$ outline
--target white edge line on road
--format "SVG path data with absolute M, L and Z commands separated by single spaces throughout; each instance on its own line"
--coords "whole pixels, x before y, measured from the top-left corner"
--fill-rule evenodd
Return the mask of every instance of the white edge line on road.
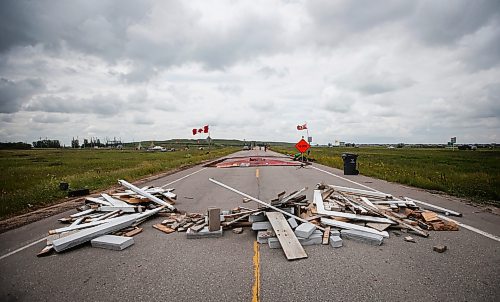
M 4 255 L 0 256 L 0 260 L 1 260 L 7 257 L 17 253 L 23 250 L 39 243 L 47 239 L 47 236 L 36 241 L 26 245 L 22 247 L 8 253 Z
M 22 247 L 8 253 L 4 255 L 0 256 L 0 260 L 17 253 L 23 250 L 39 243 L 47 239 L 47 237 L 45 237 L 43 238 L 38 240 Z M 166 184 L 162 186 L 162 188 L 166 186 L 170 185 L 186 178 L 204 170 L 207 169 L 206 167 L 201 169 L 187 175 L 171 182 Z
M 438 215 L 439 218 L 457 223 L 460 226 L 471 231 L 486 237 L 494 240 L 500 242 L 500 237 L 497 236 L 486 232 L 471 226 L 464 224 L 460 222 L 441 215 Z M 332 176 L 339 178 L 357 185 L 371 190 L 377 192 L 382 193 L 384 192 L 379 191 L 367 186 L 351 180 L 340 176 L 313 166 L 310 166 L 314 169 L 325 173 Z M 428 205 L 434 206 L 436 206 L 432 204 Z
M 206 167 L 205 167 L 201 169 L 189 174 L 178 179 L 166 184 L 160 187 L 163 188 L 179 181 L 191 176 L 204 170 L 208 168 Z
M 356 182 L 346 178 L 340 176 L 335 174 L 321 169 L 314 166 L 310 166 L 314 169 L 325 173 L 330 175 L 344 180 L 355 184 L 362 187 L 366 188 L 375 192 L 382 193 L 384 193 L 377 190 L 362 184 Z

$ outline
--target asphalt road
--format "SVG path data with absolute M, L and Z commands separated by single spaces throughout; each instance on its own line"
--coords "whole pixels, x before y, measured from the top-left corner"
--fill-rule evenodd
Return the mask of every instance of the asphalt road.
M 57 218 L 72 213 L 68 212 L 4 233 L 0 235 L 0 301 L 238 301 L 493 301 L 500 301 L 500 242 L 463 228 L 457 232 L 432 232 L 429 238 L 414 236 L 416 243 L 405 242 L 402 236 L 391 235 L 382 246 L 373 246 L 344 239 L 344 247 L 337 249 L 322 245 L 305 247 L 308 259 L 288 262 L 281 250 L 260 246 L 258 258 L 254 249 L 255 234 L 248 228 L 240 236 L 227 230 L 222 238 L 187 240 L 184 233 L 165 234 L 152 228 L 153 224 L 162 221 L 161 217 L 153 218 L 141 225 L 145 230 L 134 238 L 136 244 L 120 252 L 93 248 L 88 245 L 63 253 L 41 258 L 34 256 L 46 243 L 41 242 L 3 258 L 8 253 L 45 237 L 48 230 L 58 226 Z M 174 186 L 178 195 L 177 208 L 190 212 L 205 212 L 210 205 L 229 210 L 239 205 L 256 206 L 252 203 L 243 204 L 241 197 L 210 182 L 211 177 L 263 200 L 269 200 L 284 190 L 289 192 L 308 186 L 307 196 L 311 200 L 314 186 L 319 182 L 361 188 L 355 184 L 329 174 L 343 176 L 341 171 L 316 164 L 308 168 L 286 167 L 233 168 L 224 169 L 196 167 L 153 181 L 149 184 Z M 465 216 L 456 220 L 493 235 L 500 236 L 500 216 L 485 212 L 445 195 L 435 195 L 425 191 L 362 176 L 346 176 L 345 178 L 393 195 L 403 195 L 462 212 Z M 232 156 L 277 154 L 252 150 L 239 152 Z M 448 245 L 448 251 L 439 255 L 431 249 L 436 244 Z M 258 292 L 254 289 L 256 276 L 260 279 Z M 255 271 L 255 262 L 259 262 L 259 270 Z

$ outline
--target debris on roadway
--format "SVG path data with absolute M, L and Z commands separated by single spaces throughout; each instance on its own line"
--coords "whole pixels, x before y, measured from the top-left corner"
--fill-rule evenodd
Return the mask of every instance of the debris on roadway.
M 259 204 L 259 209 L 239 207 L 229 211 L 221 211 L 220 221 L 213 223 L 220 223 L 222 229 L 243 228 L 251 228 L 256 234 L 257 243 L 266 244 L 271 248 L 282 249 L 288 260 L 308 258 L 303 246 L 314 245 L 329 245 L 334 248 L 339 248 L 343 246 L 343 239 L 353 240 L 373 245 L 382 245 L 384 240 L 389 239 L 389 230 L 395 230 L 413 234 L 423 237 L 428 237 L 431 230 L 438 231 L 455 231 L 459 229 L 457 223 L 432 211 L 419 208 L 416 203 L 429 205 L 423 202 L 405 197 L 397 198 L 389 194 L 377 191 L 370 191 L 339 186 L 318 184 L 314 192 L 312 202 L 307 200 L 305 193 L 306 188 L 287 194 L 283 192 L 279 193 L 278 197 L 267 202 L 258 199 L 220 182 L 210 178 L 210 181 L 244 197 L 244 202 L 253 201 Z M 201 226 L 187 229 L 188 236 L 198 232 L 197 238 L 216 237 L 206 226 L 202 227 L 203 233 L 199 233 Z M 444 213 L 461 216 L 461 214 L 443 208 L 439 209 Z M 416 243 L 415 239 L 410 236 L 405 236 L 404 241 Z M 203 225 L 211 223 L 206 214 Z M 434 249 L 440 252 L 447 248 L 437 247 Z
M 144 229 L 136 227 L 149 218 L 160 213 L 167 213 L 176 212 L 174 205 L 177 197 L 173 189 L 165 189 L 158 187 L 148 187 L 139 188 L 122 179 L 118 181 L 125 189 L 117 190 L 110 194 L 101 193 L 99 197 L 86 197 L 84 205 L 77 208 L 78 212 L 67 217 L 59 219 L 61 223 L 69 225 L 51 230 L 47 239 L 47 246 L 37 256 L 49 255 L 52 251 L 62 252 L 91 241 L 91 246 L 116 250 L 121 250 L 133 244 L 133 237 Z
M 425 208 L 436 207 L 417 200 L 405 197 L 398 198 L 386 193 L 331 185 L 317 184 L 311 202 L 306 196 L 307 187 L 288 194 L 284 191 L 268 202 L 260 200 L 211 178 L 210 181 L 243 197 L 242 203 L 257 202 L 257 208 L 239 206 L 231 210 L 209 207 L 206 213 L 190 213 L 180 212 L 174 207 L 176 196 L 173 189 L 165 189 L 157 187 L 147 187 L 139 188 L 123 180 L 118 181 L 126 189 L 118 190 L 110 194 L 102 194 L 96 198 L 87 196 L 85 205 L 78 208 L 79 212 L 58 220 L 69 225 L 49 231 L 46 248 L 40 252 L 39 257 L 54 251 L 61 252 L 90 241 L 93 246 L 115 250 L 121 250 L 133 244 L 133 236 L 143 231 L 138 225 L 150 217 L 157 215 L 164 217 L 162 221 L 153 225 L 154 229 L 167 234 L 184 231 L 187 239 L 216 238 L 223 236 L 224 230 L 231 230 L 236 234 L 241 234 L 247 228 L 255 232 L 257 242 L 272 249 L 282 249 L 288 260 L 308 258 L 303 246 L 322 245 L 340 248 L 344 246 L 343 240 L 347 239 L 378 246 L 390 237 L 389 230 L 397 237 L 402 235 L 398 232 L 409 233 L 403 239 L 408 242 L 417 243 L 410 234 L 428 238 L 430 231 L 458 231 L 458 224 L 450 219 Z M 441 213 L 458 216 L 462 214 L 443 208 L 437 208 Z M 434 247 L 436 251 L 443 252 L 447 247 Z M 417 204 L 422 204 L 424 208 L 420 208 Z

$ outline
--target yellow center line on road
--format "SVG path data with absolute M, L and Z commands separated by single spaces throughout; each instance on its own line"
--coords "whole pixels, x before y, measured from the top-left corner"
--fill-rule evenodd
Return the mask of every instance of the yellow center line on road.
M 259 178 L 259 170 L 257 167 L 256 172 L 256 178 Z
M 258 302 L 260 299 L 260 262 L 259 245 L 257 241 L 254 241 L 253 249 L 254 251 L 253 259 L 254 275 L 254 283 L 252 287 L 252 302 Z

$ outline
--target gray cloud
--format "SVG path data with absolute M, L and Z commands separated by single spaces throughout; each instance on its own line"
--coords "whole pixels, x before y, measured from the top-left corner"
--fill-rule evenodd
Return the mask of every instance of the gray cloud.
M 0 78 L 0 113 L 13 113 L 18 111 L 24 103 L 28 102 L 29 100 L 35 93 L 43 91 L 45 87 L 44 83 L 39 79 L 27 79 L 19 81 L 12 81 L 4 78 Z
M 500 11 L 500 2 L 493 0 L 458 0 L 450 2 L 442 1 L 427 1 L 419 1 L 415 14 L 408 20 L 408 27 L 421 39 L 427 43 L 435 45 L 448 45 L 459 41 L 463 36 L 473 33 L 478 30 L 483 26 L 489 23 L 492 18 L 498 18 Z
M 34 116 L 33 115 L 32 121 L 36 123 L 51 124 L 56 123 L 54 124 L 64 123 L 70 121 L 69 117 L 67 116 L 60 115 L 56 114 L 38 114 Z
M 80 98 L 72 96 L 59 97 L 57 96 L 43 96 L 32 100 L 23 107 L 27 111 L 39 111 L 44 112 L 67 113 L 83 114 L 87 113 L 103 115 L 114 115 L 121 111 L 121 106 L 123 102 L 119 96 L 111 94 L 109 95 L 97 95 L 87 98 Z

